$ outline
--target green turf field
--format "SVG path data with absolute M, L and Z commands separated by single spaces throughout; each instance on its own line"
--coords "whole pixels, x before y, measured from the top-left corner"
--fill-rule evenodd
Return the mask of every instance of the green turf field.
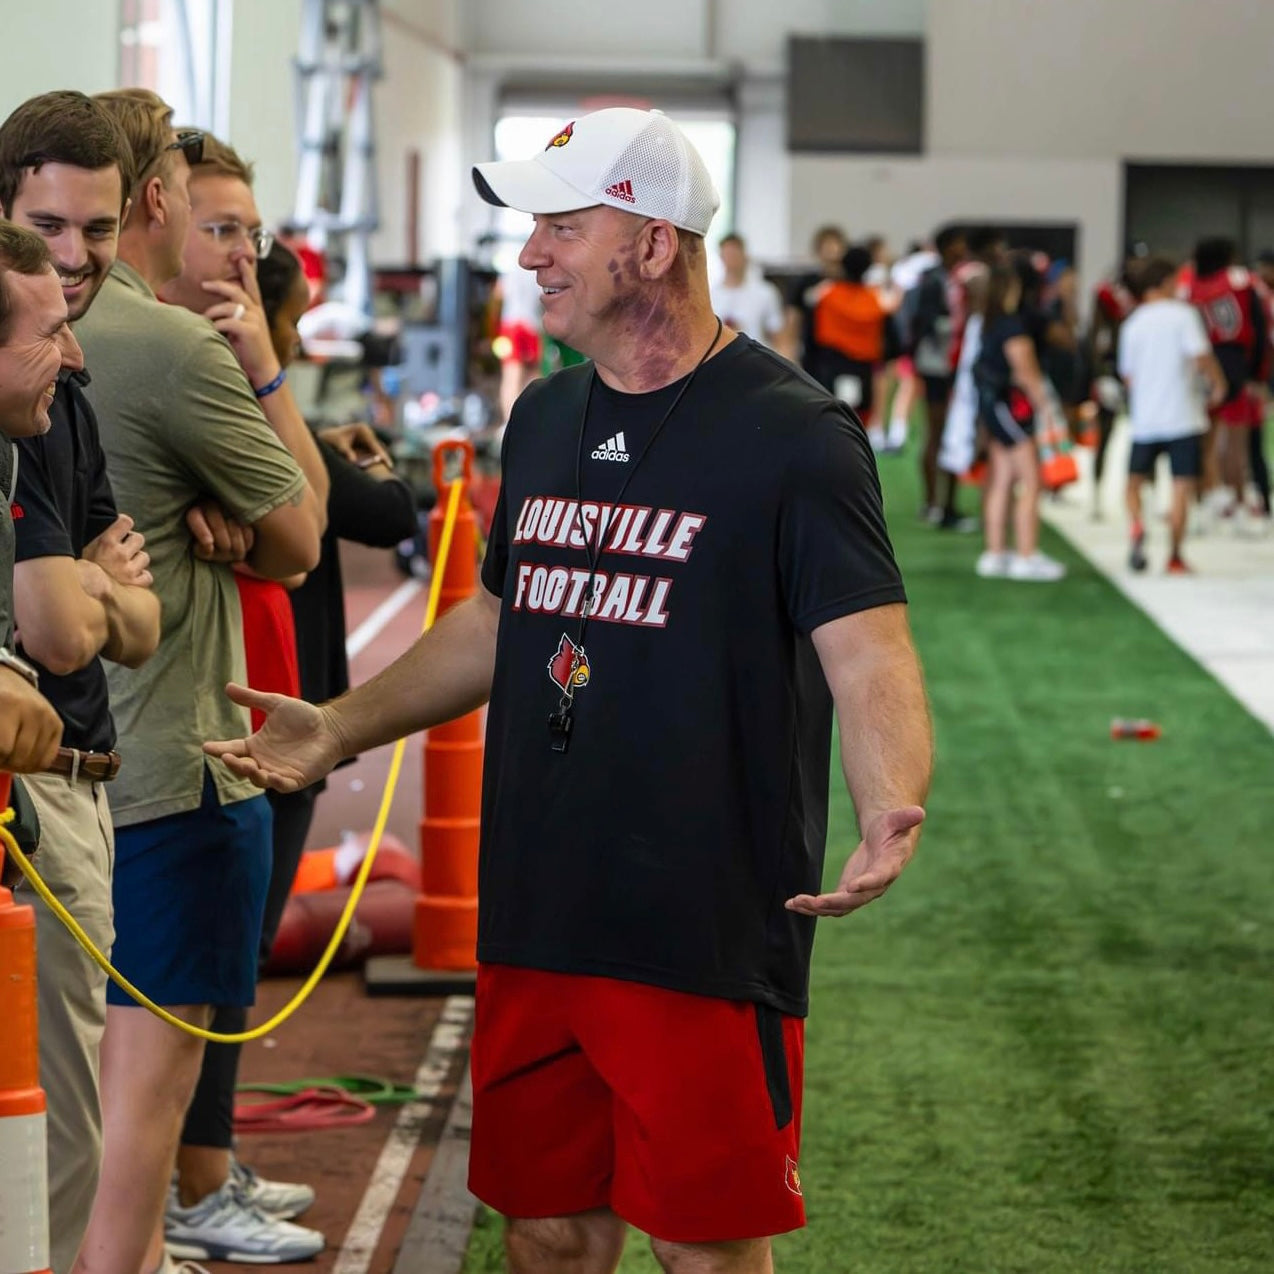
M 912 458 L 882 460 L 891 531 L 905 572 L 937 725 L 938 767 L 919 856 L 888 897 L 846 920 L 821 922 L 814 961 L 801 1172 L 810 1226 L 775 1243 L 779 1274 L 1267 1274 L 1274 1269 L 1274 927 L 1274 738 L 1051 532 L 1043 547 L 1069 563 L 1072 577 L 1052 587 L 975 579 L 976 537 L 945 537 L 917 524 Z M 850 802 L 834 778 L 827 874 L 831 883 L 856 839 Z M 498 1219 L 482 1215 L 470 1250 L 468 1274 L 501 1270 Z M 1110 742 L 1107 722 L 1115 716 L 1152 716 L 1165 728 L 1160 742 Z M 657 1270 L 635 1235 L 621 1270 Z

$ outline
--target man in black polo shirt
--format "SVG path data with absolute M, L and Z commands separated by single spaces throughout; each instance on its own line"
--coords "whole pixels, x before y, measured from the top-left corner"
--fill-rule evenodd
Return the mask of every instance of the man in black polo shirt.
M 88 373 L 72 369 L 59 378 L 46 434 L 19 440 L 19 471 L 13 508 L 16 535 L 15 610 L 22 652 L 39 668 L 41 685 L 63 720 L 62 768 L 26 780 L 42 829 L 41 875 L 101 949 L 109 951 L 113 938 L 111 895 L 112 825 L 104 785 L 119 765 L 102 656 L 133 667 L 147 659 L 159 642 L 160 616 L 141 536 L 116 509 L 93 412 L 82 391 Z M 41 234 L 50 248 L 71 323 L 84 315 L 113 261 L 125 193 L 132 184 L 132 156 L 126 140 L 109 113 L 83 94 L 58 91 L 26 101 L 0 127 L 0 200 L 5 216 Z M 102 1125 L 98 1089 L 98 1052 L 105 1021 L 105 975 L 83 954 L 57 917 L 37 906 L 41 1079 L 48 1096 L 51 1267 L 58 1274 L 71 1269 L 91 1212 L 101 1151 Z
M 479 589 L 379 677 L 323 707 L 235 688 L 232 696 L 269 714 L 256 736 L 205 745 L 236 773 L 284 791 L 314 780 L 346 753 L 464 713 L 490 697 L 482 818 L 470 1189 L 508 1217 L 509 1266 L 523 1274 L 608 1274 L 618 1262 L 627 1222 L 646 1232 L 665 1271 L 769 1272 L 770 1236 L 805 1223 L 799 1171 L 803 1029 L 815 917 L 846 915 L 885 893 L 916 847 L 931 767 L 928 712 L 865 430 L 849 410 L 771 351 L 722 327 L 709 302 L 704 236 L 719 201 L 702 160 L 679 129 L 659 112 L 612 107 L 572 121 L 533 160 L 479 165 L 473 176 L 483 198 L 534 214 L 535 226 L 519 258 L 540 284 L 546 330 L 594 360 L 533 384 L 517 402 L 505 436 L 503 481 Z M 821 894 L 833 706 L 840 721 L 841 764 L 864 834 L 832 890 Z

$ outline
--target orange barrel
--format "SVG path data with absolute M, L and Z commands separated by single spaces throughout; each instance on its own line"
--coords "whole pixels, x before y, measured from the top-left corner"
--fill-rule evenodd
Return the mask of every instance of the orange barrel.
M 0 1021 L 3 1025 L 4 1044 L 0 1049 L 0 1274 L 35 1274 L 49 1269 L 46 1116 L 45 1094 L 39 1085 L 35 919 L 33 907 L 15 905 L 10 890 L 0 888 Z

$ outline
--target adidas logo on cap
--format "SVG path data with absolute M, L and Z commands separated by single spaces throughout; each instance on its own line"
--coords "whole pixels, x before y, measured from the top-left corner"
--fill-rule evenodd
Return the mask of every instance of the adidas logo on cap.
M 623 200 L 630 203 L 636 203 L 636 198 L 633 191 L 631 180 L 624 180 L 608 186 L 604 192 L 606 196 Z
M 591 457 L 596 460 L 600 460 L 625 463 L 629 461 L 630 455 L 626 448 L 626 444 L 623 431 L 619 431 L 591 453 Z

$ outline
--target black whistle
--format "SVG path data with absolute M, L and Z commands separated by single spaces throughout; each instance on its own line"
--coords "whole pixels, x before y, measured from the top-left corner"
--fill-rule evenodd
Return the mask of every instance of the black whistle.
M 569 710 L 558 709 L 549 714 L 548 723 L 552 750 L 558 753 L 565 753 L 568 749 L 571 734 L 573 727 L 573 716 Z

